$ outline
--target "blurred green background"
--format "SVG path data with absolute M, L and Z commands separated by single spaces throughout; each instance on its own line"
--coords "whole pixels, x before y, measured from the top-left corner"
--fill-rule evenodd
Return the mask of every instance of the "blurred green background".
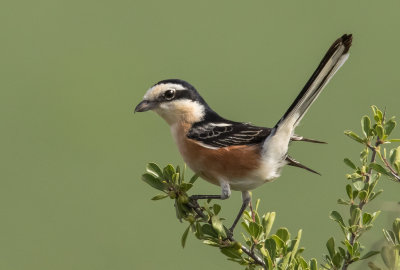
M 343 157 L 358 158 L 359 146 L 342 135 L 344 129 L 353 129 L 360 133 L 359 125 L 361 116 L 369 112 L 372 104 L 387 108 L 388 114 L 400 116 L 399 94 L 400 1 L 269 1 L 179 1 L 119 0 L 113 1 L 61 0 L 14 1 L 3 0 L 0 6 L 0 122 L 1 126 L 0 141 L 0 270 L 41 269 L 105 269 L 241 269 L 220 255 L 218 250 L 205 246 L 191 236 L 184 251 L 180 245 L 180 237 L 185 227 L 176 220 L 173 208 L 168 201 L 154 202 L 149 200 L 156 192 L 139 179 L 147 162 L 154 161 L 161 165 L 183 163 L 172 140 L 167 125 L 153 113 L 133 115 L 133 109 L 150 86 L 161 79 L 180 78 L 191 82 L 215 110 L 228 119 L 250 121 L 258 125 L 272 126 L 280 118 L 307 80 L 332 42 L 344 33 L 354 33 L 354 41 L 349 60 L 337 74 L 304 119 L 296 132 L 302 135 L 327 141 L 328 145 L 293 143 L 290 153 L 298 160 L 322 173 L 322 177 L 291 167 L 285 168 L 281 178 L 254 191 L 253 198 L 262 198 L 261 211 L 278 211 L 276 226 L 286 226 L 294 233 L 302 227 L 306 258 L 315 257 L 320 261 L 325 249 L 325 242 L 331 235 L 340 236 L 338 227 L 327 217 L 332 209 L 346 209 L 336 204 L 336 199 L 344 196 L 346 166 L 342 163 Z M 381 229 L 399 215 L 399 185 L 388 181 L 382 181 L 380 186 L 386 190 L 369 210 L 385 208 L 373 231 L 363 239 L 368 248 L 382 238 Z M 240 193 L 234 192 L 232 198 L 223 202 L 223 216 L 231 222 L 240 205 Z M 194 193 L 219 193 L 219 188 L 199 180 Z M 399 129 L 394 135 L 400 137 Z

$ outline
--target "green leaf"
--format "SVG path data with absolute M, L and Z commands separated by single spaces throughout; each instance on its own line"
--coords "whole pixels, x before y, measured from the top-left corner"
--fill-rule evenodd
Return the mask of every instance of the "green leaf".
M 393 232 L 397 241 L 397 243 L 400 243 L 400 218 L 396 218 L 394 222 L 393 223 L 392 228 L 393 226 Z
M 177 166 L 176 170 L 176 174 L 178 178 L 178 185 L 182 185 L 180 184 L 184 183 L 184 171 L 179 168 L 181 167 Z
M 372 262 L 368 262 L 368 267 L 372 270 L 382 270 L 382 269 L 378 267 Z
M 372 192 L 370 196 L 369 201 L 372 201 L 374 199 L 384 191 L 382 189 L 376 192 Z
M 400 174 L 400 146 L 395 149 L 392 149 L 391 152 L 390 157 L 390 161 L 393 165 L 398 174 L 399 172 Z
M 338 252 L 337 252 L 332 259 L 332 263 L 338 268 L 340 268 L 342 263 L 343 259 L 340 253 Z
M 355 187 L 357 191 L 359 191 L 363 189 L 365 184 L 362 180 L 357 180 L 353 182 L 353 186 Z M 353 193 L 354 198 L 358 197 L 356 196 L 354 196 L 354 193 Z
M 308 269 L 307 270 L 309 269 L 309 266 L 307 262 L 305 261 L 303 257 L 299 256 L 297 259 L 298 263 L 300 267 L 296 269 L 303 270 L 304 268 L 304 270 Z M 269 268 L 267 269 L 271 269 L 273 268 Z
M 317 260 L 313 258 L 313 259 L 310 260 L 310 270 L 318 270 L 317 264 Z
M 395 270 L 398 264 L 398 256 L 399 258 L 398 252 L 396 248 L 391 246 L 384 246 L 381 250 L 381 255 L 382 259 L 387 267 L 391 270 Z
M 390 139 L 389 142 L 400 142 L 400 139 Z
M 258 198 L 256 202 L 255 208 L 255 212 L 259 211 L 258 210 L 259 205 L 261 200 Z
M 233 247 L 225 247 L 220 249 L 223 254 L 230 258 L 237 259 L 241 259 L 242 257 L 240 253 L 239 254 L 239 250 Z
M 348 240 L 345 240 L 344 243 L 347 249 L 348 253 L 352 256 L 353 256 L 353 247 L 349 242 Z
M 381 122 L 383 118 L 383 115 L 381 111 L 374 105 L 372 106 L 371 106 L 374 113 L 374 118 L 376 122 Z
M 163 183 L 157 178 L 152 174 L 148 173 L 146 173 L 142 175 L 142 180 L 154 188 L 159 190 L 161 191 L 165 191 L 165 184 Z
M 353 198 L 357 198 L 357 197 L 359 193 L 359 191 L 358 190 L 354 190 L 353 193 Z
M 335 245 L 334 238 L 332 237 L 327 241 L 326 246 L 330 256 L 330 258 L 333 258 L 335 254 Z
M 292 252 L 288 252 L 284 257 L 282 261 L 280 266 L 281 266 L 282 269 L 287 269 L 287 266 L 290 258 L 292 254 Z
M 169 196 L 164 194 L 160 194 L 155 196 L 150 200 L 160 200 L 165 198 Z
M 361 191 L 360 191 L 358 196 L 360 199 L 360 200 L 364 201 L 366 199 L 367 195 L 367 191 L 363 190 Z
M 352 173 L 354 174 L 346 174 L 346 178 L 349 179 L 350 179 L 354 181 L 362 178 L 362 177 L 361 175 L 357 173 Z
M 196 174 L 192 176 L 189 182 L 189 183 L 193 184 L 199 177 L 199 174 Z
M 354 256 L 359 257 L 360 251 L 359 253 L 361 245 L 360 243 L 356 241 L 353 246 L 353 250 Z
M 203 236 L 202 228 L 200 222 L 196 222 L 196 229 L 195 227 L 196 231 L 195 236 L 199 239 L 203 239 L 204 235 Z
M 218 216 L 212 216 L 211 220 L 213 229 L 219 234 L 217 235 L 223 236 L 221 237 L 226 238 L 226 233 L 222 223 Z
M 193 186 L 193 184 L 189 183 L 181 183 L 180 186 L 180 190 L 184 191 L 185 192 L 186 192 L 192 188 Z
M 265 247 L 268 251 L 273 261 L 274 257 L 275 259 L 276 253 L 277 248 L 276 243 L 273 239 L 269 238 L 266 240 L 265 241 Z
M 211 246 L 218 247 L 220 246 L 217 242 L 210 240 L 204 240 L 203 243 Z
M 244 219 L 244 220 L 249 222 L 246 223 L 253 222 L 252 215 L 251 216 L 250 211 L 246 211 L 246 209 L 243 213 L 242 219 Z
M 344 132 L 345 135 L 358 142 L 364 144 L 363 138 L 362 140 L 356 133 L 355 133 L 351 131 L 348 130 Z
M 360 159 L 362 163 L 366 163 L 368 156 L 369 151 L 368 148 L 364 148 L 364 149 L 360 154 Z
M 343 219 L 340 214 L 336 211 L 332 211 L 330 215 L 330 218 L 338 223 L 340 226 L 345 227 L 345 225 Z
M 273 260 L 270 255 L 268 250 L 262 247 L 260 250 L 262 254 L 265 258 L 264 260 L 267 266 L 267 269 L 271 269 L 272 270 L 273 268 Z
M 393 231 L 383 229 L 383 232 L 385 237 L 390 244 L 395 245 L 396 241 L 396 237 L 394 233 L 395 232 L 391 232 Z
M 203 225 L 202 226 L 202 233 L 206 235 L 208 235 L 212 237 L 217 238 L 218 236 L 218 235 L 211 225 L 207 223 Z
M 364 225 L 368 225 L 372 220 L 372 218 L 371 214 L 370 214 L 366 212 L 364 213 L 363 214 L 363 219 L 362 217 L 363 223 Z
M 370 136 L 371 122 L 369 117 L 365 115 L 365 116 L 362 117 L 361 124 L 363 131 L 363 132 L 366 137 Z
M 190 227 L 189 225 L 186 230 L 184 232 L 181 238 L 181 244 L 184 249 L 186 242 L 188 234 Z
M 182 217 L 183 219 L 184 214 L 180 206 L 179 205 L 181 204 L 175 203 L 175 205 L 176 217 L 180 220 L 178 221 L 182 222 Z
M 400 174 L 400 160 L 398 160 L 393 163 L 395 170 L 396 170 L 398 175 Z
M 337 201 L 338 204 L 346 205 L 350 205 L 352 204 L 348 201 L 342 200 L 344 199 L 339 198 Z
M 185 178 L 185 174 L 187 166 L 186 167 L 186 163 L 185 162 L 183 169 L 179 171 L 179 172 L 181 176 L 181 181 L 184 182 Z
M 187 217 L 187 214 L 189 209 L 184 205 L 182 201 L 180 201 L 183 196 L 179 196 L 176 200 L 175 198 L 175 208 L 178 209 L 179 215 L 183 218 Z
M 382 126 L 383 125 L 378 124 L 375 126 L 375 130 L 380 139 L 382 139 L 384 135 L 385 135 L 384 130 Z
M 302 231 L 301 228 L 298 232 L 298 233 L 294 241 L 294 243 L 292 247 L 293 247 L 292 250 L 292 258 L 295 258 L 296 255 L 299 247 L 300 241 L 302 235 Z
M 269 237 L 275 241 L 277 247 L 277 251 L 278 250 L 285 247 L 285 244 L 277 235 L 273 234 Z
M 213 210 L 215 215 L 218 215 L 219 211 L 220 213 L 221 207 L 219 204 L 214 204 L 213 206 Z
M 150 173 L 159 178 L 162 178 L 163 176 L 163 174 L 161 168 L 155 163 L 148 163 L 146 167 L 146 170 L 149 174 Z
M 346 192 L 349 198 L 349 199 L 353 199 L 352 188 L 350 184 L 347 184 L 346 187 Z
M 355 170 L 357 170 L 357 167 L 355 165 L 350 159 L 346 158 L 344 159 L 344 163 L 350 167 L 351 168 Z
M 290 234 L 287 228 L 282 227 L 277 230 L 276 235 L 285 242 L 287 242 L 290 238 Z
M 254 222 L 250 222 L 249 225 L 249 231 L 250 235 L 254 237 L 256 240 L 259 237 L 262 232 L 262 226 Z
M 181 184 L 181 179 L 180 181 L 179 173 L 174 173 L 172 176 L 172 182 L 175 183 Z
M 267 213 L 264 217 L 262 221 L 263 226 L 264 230 L 264 234 L 267 236 L 268 236 L 270 232 L 274 222 L 276 214 L 275 212 L 270 212 L 272 213 Z
M 340 253 L 342 257 L 345 257 L 346 256 L 346 252 L 342 247 L 338 247 Z
M 175 173 L 175 168 L 170 164 L 168 164 L 163 170 L 163 174 L 164 178 L 168 180 L 168 181 L 172 181 L 173 180 L 173 176 Z
M 390 173 L 387 172 L 385 168 L 383 168 L 380 164 L 374 163 L 372 163 L 368 166 L 377 172 L 385 175 L 389 175 L 390 177 Z
M 254 218 L 256 223 L 260 225 L 262 227 L 261 223 L 262 223 L 260 219 L 259 215 L 256 210 L 254 213 Z
M 390 135 L 394 128 L 395 128 L 396 124 L 397 123 L 393 120 L 395 119 L 391 119 L 385 123 L 385 133 L 386 135 Z
M 362 260 L 363 260 L 371 257 L 375 255 L 381 253 L 378 251 L 370 251 L 364 255 L 359 259 Z
M 360 218 L 361 214 L 361 210 L 358 207 L 354 206 L 356 207 L 351 207 L 351 215 L 349 225 L 358 225 L 358 222 Z
M 373 213 L 372 212 L 372 216 L 371 214 L 372 218 L 371 222 L 372 222 L 378 217 L 381 212 L 382 211 L 377 211 Z
M 390 153 L 390 162 L 393 164 L 396 160 L 400 160 L 400 146 L 396 148 L 391 150 Z

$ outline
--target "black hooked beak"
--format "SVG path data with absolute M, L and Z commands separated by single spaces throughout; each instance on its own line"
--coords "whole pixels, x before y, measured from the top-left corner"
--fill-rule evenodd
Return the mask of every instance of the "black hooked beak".
M 142 101 L 136 106 L 134 111 L 135 113 L 138 112 L 143 112 L 153 109 L 155 107 L 155 103 L 147 100 L 144 100 Z

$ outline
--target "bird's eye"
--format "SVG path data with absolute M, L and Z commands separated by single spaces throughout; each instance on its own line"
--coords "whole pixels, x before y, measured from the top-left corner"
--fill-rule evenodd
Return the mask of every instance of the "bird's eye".
M 167 101 L 168 100 L 172 100 L 175 96 L 175 90 L 170 89 L 166 91 L 165 90 L 164 97 Z

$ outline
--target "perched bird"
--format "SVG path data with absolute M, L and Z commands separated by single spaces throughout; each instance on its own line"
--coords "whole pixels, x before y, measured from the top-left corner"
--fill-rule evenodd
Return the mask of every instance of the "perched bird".
M 184 160 L 192 170 L 210 183 L 220 186 L 222 190 L 221 195 L 197 195 L 191 196 L 191 200 L 206 199 L 228 199 L 231 194 L 231 189 L 241 191 L 243 204 L 230 230 L 232 232 L 251 199 L 249 191 L 280 176 L 281 169 L 285 165 L 290 165 L 302 168 L 315 173 L 315 171 L 303 165 L 288 155 L 289 141 L 305 141 L 318 143 L 322 142 L 305 138 L 294 134 L 294 130 L 309 108 L 338 69 L 342 66 L 349 56 L 348 52 L 352 42 L 352 35 L 345 34 L 334 42 L 302 90 L 283 116 L 273 128 L 260 127 L 245 123 L 228 120 L 222 117 L 211 108 L 192 85 L 185 81 L 177 79 L 170 79 L 161 81 L 152 86 L 146 93 L 143 100 L 136 107 L 134 112 L 141 112 L 152 110 L 158 114 L 169 124 L 172 135 Z

